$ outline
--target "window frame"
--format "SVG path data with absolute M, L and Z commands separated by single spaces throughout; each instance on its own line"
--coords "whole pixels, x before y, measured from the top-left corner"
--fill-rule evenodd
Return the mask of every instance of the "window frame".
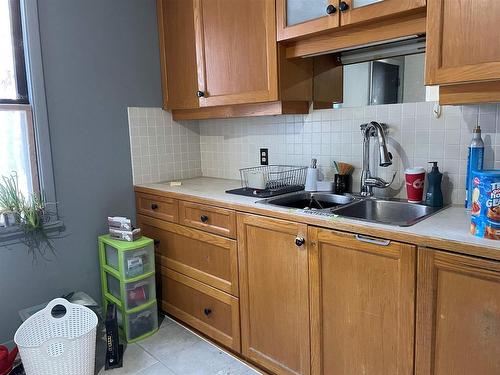
M 20 8 L 23 34 L 25 63 L 27 82 L 28 96 L 31 108 L 34 133 L 34 141 L 36 153 L 38 184 L 47 203 L 57 203 L 53 169 L 48 113 L 46 99 L 40 35 L 37 0 L 20 0 Z M 22 232 L 18 227 L 0 227 L 0 247 L 7 243 L 18 242 Z M 61 231 L 65 228 L 59 216 L 58 210 L 56 205 L 53 216 L 45 226 L 46 231 Z
M 23 36 L 23 30 L 21 8 L 21 4 L 22 0 L 18 1 L 13 0 L 9 0 L 9 5 L 11 17 L 11 29 L 14 42 L 13 44 L 14 50 L 14 62 L 15 78 L 18 98 L 14 99 L 0 98 L 0 104 L 29 104 L 28 85 L 25 58 L 25 44 Z

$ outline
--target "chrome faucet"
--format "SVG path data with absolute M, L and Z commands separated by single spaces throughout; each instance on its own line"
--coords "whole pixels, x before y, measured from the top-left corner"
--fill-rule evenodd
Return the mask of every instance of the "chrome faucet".
M 369 123 L 360 125 L 363 136 L 363 167 L 361 177 L 361 183 L 360 194 L 363 196 L 373 196 L 373 187 L 380 188 L 386 188 L 390 186 L 394 180 L 396 173 L 394 173 L 391 181 L 387 182 L 380 178 L 371 175 L 370 168 L 370 136 L 377 136 L 379 145 L 380 163 L 378 164 L 382 167 L 387 167 L 392 165 L 392 155 L 388 150 L 386 145 L 385 130 L 385 124 L 381 124 L 377 122 L 373 121 Z

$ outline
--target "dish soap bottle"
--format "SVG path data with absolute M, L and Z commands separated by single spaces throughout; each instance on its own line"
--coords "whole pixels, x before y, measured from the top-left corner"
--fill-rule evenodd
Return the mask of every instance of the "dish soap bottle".
M 484 143 L 481 137 L 481 129 L 478 124 L 473 131 L 473 138 L 469 147 L 469 150 L 467 164 L 466 189 L 465 208 L 470 210 L 471 206 L 472 182 L 472 171 L 483 170 L 484 148 Z
M 439 170 L 438 166 L 438 162 L 429 162 L 429 164 L 433 164 L 431 172 L 427 174 L 428 182 L 428 189 L 426 195 L 425 201 L 425 205 L 432 207 L 443 207 L 443 196 L 441 188 L 442 179 L 443 175 Z

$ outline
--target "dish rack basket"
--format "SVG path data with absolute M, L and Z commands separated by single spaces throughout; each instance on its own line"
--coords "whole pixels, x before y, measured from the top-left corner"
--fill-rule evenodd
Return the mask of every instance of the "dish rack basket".
M 303 188 L 305 185 L 307 171 L 307 167 L 283 165 L 266 165 L 268 166 L 263 166 L 240 169 L 242 187 L 247 188 L 251 188 L 248 183 L 248 176 L 251 174 L 262 173 L 264 180 L 266 190 L 275 191 L 286 190 L 290 188 Z

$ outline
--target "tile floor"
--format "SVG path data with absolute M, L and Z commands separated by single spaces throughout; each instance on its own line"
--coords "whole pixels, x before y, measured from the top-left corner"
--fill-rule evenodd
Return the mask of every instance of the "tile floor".
M 203 339 L 168 317 L 165 317 L 157 334 L 136 344 L 131 344 L 126 347 L 124 358 L 124 366 L 119 369 L 104 371 L 102 359 L 98 359 L 97 374 L 116 375 L 255 375 L 259 373 L 219 348 Z

